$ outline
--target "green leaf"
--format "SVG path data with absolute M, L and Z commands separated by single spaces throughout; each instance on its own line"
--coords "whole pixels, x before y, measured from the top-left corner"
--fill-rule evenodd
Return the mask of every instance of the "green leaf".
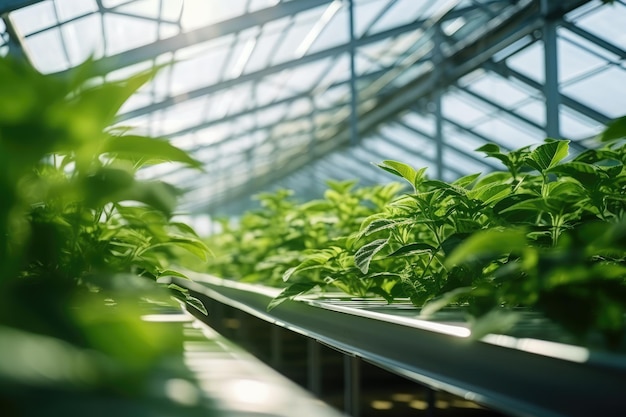
M 626 116 L 623 116 L 617 119 L 616 119 L 609 123 L 606 129 L 599 135 L 598 139 L 602 142 L 609 142 L 624 138 L 626 138 Z
M 386 218 L 380 218 L 375 220 L 370 223 L 357 235 L 357 240 L 364 236 L 368 236 L 377 232 L 383 231 L 384 230 L 393 229 L 406 224 L 410 223 L 410 220 L 405 219 L 401 220 L 397 220 Z
M 140 255 L 163 248 L 176 247 L 183 249 L 189 252 L 204 261 L 208 261 L 208 254 L 211 252 L 205 244 L 198 240 L 181 237 L 173 237 L 169 241 L 160 243 L 153 244 L 141 251 Z
M 530 160 L 526 160 L 534 168 L 543 173 L 545 171 L 555 166 L 568 155 L 569 147 L 569 141 L 562 140 L 542 144 L 530 153 Z M 534 165 L 530 162 L 534 162 Z
M 385 247 L 388 243 L 389 239 L 377 239 L 360 248 L 355 255 L 355 264 L 365 275 L 368 272 L 370 263 L 375 254 Z
M 587 149 L 572 159 L 575 162 L 581 162 L 589 164 L 594 164 L 603 161 L 620 161 L 620 157 L 619 153 L 608 149 Z
M 427 302 L 423 307 L 420 312 L 420 318 L 428 318 L 438 311 L 452 303 L 457 301 L 461 297 L 469 295 L 472 291 L 472 287 L 462 287 L 449 291 L 438 297 Z
M 512 166 L 512 162 L 510 157 L 506 154 L 501 152 L 500 147 L 494 144 L 485 144 L 474 151 L 486 153 L 486 157 L 490 157 L 495 158 L 501 161 L 505 166 L 510 167 Z
M 482 173 L 474 173 L 476 174 L 472 174 L 459 178 L 451 184 L 460 187 L 466 188 L 472 184 L 481 174 Z
M 508 331 L 520 320 L 521 316 L 520 314 L 508 310 L 500 309 L 493 309 L 486 314 L 474 320 L 471 326 L 471 338 L 476 340 L 493 333 L 498 334 L 506 333 Z
M 104 145 L 103 152 L 108 153 L 113 153 L 120 157 L 128 158 L 132 160 L 149 159 L 154 159 L 173 162 L 180 162 L 195 168 L 201 168 L 202 163 L 190 157 L 188 153 L 174 146 L 167 141 L 148 137 L 132 135 L 125 135 L 123 136 L 111 136 L 107 138 Z
M 587 163 L 574 161 L 568 162 L 553 167 L 547 170 L 548 173 L 553 173 L 562 177 L 570 177 L 575 179 L 588 189 L 592 189 L 597 187 L 602 176 L 601 171 L 595 166 Z
M 178 271 L 173 270 L 169 269 L 159 271 L 158 277 L 162 277 L 169 276 L 182 278 L 186 279 L 190 279 L 186 275 Z M 169 284 L 172 285 L 176 285 L 174 284 Z
M 428 252 L 433 253 L 438 250 L 434 247 L 426 243 L 412 243 L 403 246 L 391 253 L 388 257 L 394 257 L 421 253 Z
M 445 267 L 450 268 L 458 264 L 481 259 L 487 259 L 522 251 L 527 247 L 526 236 L 525 231 L 518 229 L 489 229 L 474 234 L 465 240 L 449 255 L 445 261 Z
M 378 286 L 368 288 L 368 292 L 371 293 L 378 295 L 382 297 L 390 304 L 394 301 L 394 297 L 382 288 Z
M 310 291 L 320 284 L 316 282 L 304 282 L 302 283 L 295 283 L 284 289 L 280 294 L 270 301 L 267 307 L 267 312 L 273 309 L 285 301 L 292 298 Z
M 486 205 L 491 205 L 495 202 L 511 194 L 512 193 L 511 184 L 490 183 L 477 188 L 475 188 L 468 192 L 468 198 L 480 200 Z
M 384 160 L 381 164 L 377 164 L 377 166 L 384 170 L 402 178 L 409 182 L 413 187 L 416 192 L 419 184 L 423 179 L 426 168 L 423 168 L 419 170 L 416 170 L 412 167 L 404 163 L 396 161 L 390 160 Z

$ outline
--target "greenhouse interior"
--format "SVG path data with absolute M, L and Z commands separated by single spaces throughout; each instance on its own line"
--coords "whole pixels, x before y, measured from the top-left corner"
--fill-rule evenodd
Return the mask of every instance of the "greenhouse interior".
M 1 0 L 0 9 L 0 416 L 140 416 L 394 417 L 399 416 L 623 416 L 626 359 L 626 0 Z

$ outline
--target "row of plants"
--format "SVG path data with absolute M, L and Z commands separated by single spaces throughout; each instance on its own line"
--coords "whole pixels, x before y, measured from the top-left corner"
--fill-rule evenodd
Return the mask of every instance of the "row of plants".
M 476 338 L 493 331 L 507 331 L 521 316 L 521 311 L 535 310 L 570 333 L 579 343 L 588 343 L 600 333 L 606 347 L 617 348 L 623 340 L 626 300 L 626 193 L 626 144 L 626 117 L 612 123 L 599 137 L 599 146 L 574 156 L 569 155 L 569 141 L 548 139 L 542 144 L 506 152 L 491 143 L 476 150 L 500 161 L 506 168 L 489 173 L 469 175 L 452 182 L 428 179 L 425 168 L 418 170 L 400 161 L 385 161 L 377 166 L 408 182 L 410 189 L 402 194 L 397 184 L 387 185 L 385 199 L 378 199 L 376 204 L 361 204 L 374 200 L 381 187 L 355 189 L 351 183 L 342 190 L 332 182 L 323 200 L 300 204 L 288 200 L 286 191 L 260 197 L 265 208 L 246 214 L 236 228 L 227 227 L 224 234 L 212 237 L 208 244 L 228 253 L 228 268 L 211 270 L 225 277 L 245 277 L 272 285 L 281 284 L 287 288 L 269 305 L 270 309 L 299 294 L 335 288 L 354 296 L 382 296 L 390 303 L 408 298 L 426 318 L 448 305 L 462 306 L 467 313 Z
M 155 74 L 149 71 L 118 82 L 98 82 L 92 75 L 93 64 L 90 60 L 63 77 L 43 76 L 26 63 L 0 58 L 0 272 L 0 408 L 3 416 L 55 415 L 118 415 L 122 416 L 181 415 L 208 415 L 192 376 L 183 368 L 183 337 L 181 328 L 142 321 L 141 316 L 161 308 L 179 307 L 176 299 L 202 309 L 201 305 L 181 288 L 165 288 L 155 281 L 162 275 L 183 276 L 176 265 L 184 252 L 206 259 L 209 249 L 189 226 L 172 220 L 179 192 L 161 181 L 139 180 L 135 173 L 144 166 L 172 162 L 197 170 L 201 165 L 184 152 L 163 140 L 133 134 L 130 129 L 109 127 L 115 122 L 115 114 L 128 97 Z

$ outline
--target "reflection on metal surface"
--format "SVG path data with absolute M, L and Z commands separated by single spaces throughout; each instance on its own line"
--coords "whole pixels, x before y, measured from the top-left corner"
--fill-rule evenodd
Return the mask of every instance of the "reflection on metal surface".
M 542 340 L 526 338 L 517 338 L 509 336 L 491 334 L 482 338 L 483 341 L 496 345 L 520 350 L 541 355 L 574 362 L 583 363 L 587 362 L 590 356 L 590 352 L 587 348 Z
M 256 415 L 280 417 L 303 416 L 340 417 L 339 413 L 321 402 L 252 356 L 225 339 L 213 329 L 197 321 L 186 325 L 185 333 L 186 337 L 184 360 L 188 368 L 192 370 L 204 392 L 217 403 L 218 409 L 224 412 L 226 416 L 252 416 Z M 178 401 L 194 401 L 193 394 L 181 380 L 168 381 L 168 394 Z
M 428 321 L 414 318 L 400 317 L 388 314 L 384 314 L 372 311 L 349 307 L 346 305 L 337 305 L 333 303 L 308 300 L 309 304 L 322 308 L 368 318 L 390 322 L 424 330 L 427 330 L 462 338 L 467 338 L 471 336 L 471 331 L 466 327 Z

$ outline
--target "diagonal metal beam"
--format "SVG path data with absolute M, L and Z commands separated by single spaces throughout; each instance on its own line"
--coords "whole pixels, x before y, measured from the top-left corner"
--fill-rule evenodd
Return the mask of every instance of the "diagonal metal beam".
M 265 68 L 257 71 L 244 74 L 234 79 L 225 80 L 216 84 L 211 85 L 170 97 L 160 102 L 156 103 L 119 115 L 118 120 L 123 121 L 148 113 L 164 109 L 178 103 L 211 94 L 223 90 L 228 89 L 246 82 L 253 81 L 302 65 L 350 52 L 350 44 L 344 44 L 334 47 L 306 55 L 300 58 L 288 61 Z M 401 26 L 356 40 L 355 43 L 357 48 L 408 32 L 417 29 L 425 23 L 422 19 L 413 23 Z
M 447 142 L 444 142 L 444 147 L 478 163 L 487 167 L 492 170 L 498 169 L 499 168 L 484 159 L 478 157 L 474 154 L 466 152 Z M 425 132 L 409 124 L 405 120 L 399 119 L 394 123 L 410 131 L 428 139 L 432 139 L 432 137 Z M 448 119 L 444 119 L 445 124 L 450 124 L 458 129 L 460 125 Z M 482 136 L 475 135 L 475 137 L 487 143 L 493 142 L 493 141 L 481 135 Z M 470 129 L 462 128 L 462 130 L 473 133 Z
M 502 13 L 494 20 L 485 26 L 480 33 L 459 43 L 454 49 L 447 53 L 441 66 L 421 75 L 391 95 L 380 100 L 376 106 L 361 117 L 359 129 L 361 134 L 371 131 L 384 122 L 394 118 L 406 111 L 419 97 L 427 96 L 443 85 L 451 85 L 461 77 L 482 66 L 489 61 L 494 53 L 541 28 L 543 21 L 538 2 L 530 0 L 521 0 L 508 9 L 507 13 Z M 300 155 L 263 178 L 259 178 L 257 184 L 267 185 L 317 159 L 320 156 Z M 332 139 L 320 144 L 318 150 L 320 155 L 344 147 L 349 140 L 349 126 L 343 125 L 341 132 Z M 590 0 L 561 0 L 555 10 L 551 10 L 552 16 L 556 13 L 565 14 Z M 248 194 L 252 189 L 244 185 L 232 190 L 231 198 L 235 198 Z M 435 75 L 435 70 L 443 75 L 439 76 Z
M 256 107 L 246 109 L 236 113 L 232 113 L 218 119 L 213 119 L 164 135 L 168 138 L 173 138 L 198 131 L 220 124 L 233 121 L 239 118 L 277 106 L 284 104 L 291 104 L 299 100 L 314 97 L 315 87 L 313 89 L 300 93 Z M 358 78 L 358 82 L 379 77 L 385 72 L 389 70 L 389 67 L 375 72 L 364 74 Z M 350 81 L 345 80 L 331 84 L 328 88 L 328 91 L 346 84 Z M 289 122 L 292 120 L 282 120 L 281 122 Z
M 242 15 L 164 39 L 139 47 L 103 58 L 95 62 L 94 67 L 95 75 L 104 75 L 114 70 L 154 59 L 160 55 L 227 35 L 239 32 L 258 25 L 294 15 L 329 3 L 333 0 L 297 0 L 299 1 L 282 2 L 277 5 Z M 62 74 L 67 71 L 57 73 Z
M 302 65 L 350 52 L 351 44 L 344 44 L 301 57 L 253 72 L 242 74 L 237 78 L 222 81 L 218 83 L 170 97 L 162 101 L 119 115 L 117 120 L 124 121 L 148 113 L 164 109 L 175 104 L 214 93 L 246 82 L 253 81 Z M 423 27 L 430 19 L 420 19 L 413 22 L 371 35 L 355 39 L 355 48 L 361 47 L 410 32 Z M 474 6 L 452 11 L 445 16 L 445 20 L 454 19 L 475 8 Z
M 496 63 L 492 61 L 485 62 L 485 68 L 489 69 L 505 78 L 512 77 L 539 91 L 543 90 L 542 84 L 523 74 L 509 67 L 503 62 Z M 559 100 L 562 104 L 602 124 L 608 124 L 612 119 L 606 115 L 585 105 L 582 103 L 562 93 L 561 92 Z
M 595 35 L 582 28 L 571 22 L 566 20 L 561 23 L 561 26 L 573 33 L 616 55 L 622 60 L 626 59 L 626 50 Z

